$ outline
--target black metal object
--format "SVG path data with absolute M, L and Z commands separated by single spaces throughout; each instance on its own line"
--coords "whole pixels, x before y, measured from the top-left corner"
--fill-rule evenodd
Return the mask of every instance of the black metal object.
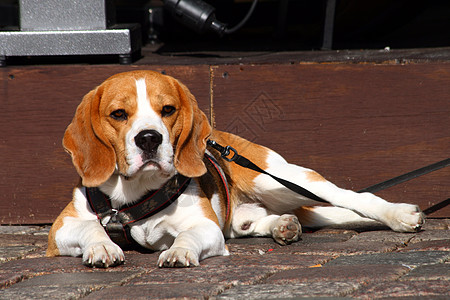
M 164 3 L 165 7 L 171 12 L 175 19 L 176 19 L 188 27 L 199 33 L 203 33 L 209 30 L 212 30 L 222 36 L 226 28 L 226 25 L 217 20 L 214 12 L 215 8 L 201 0 L 165 0 Z
M 323 37 L 321 49 L 324 50 L 331 50 L 332 48 L 333 42 L 334 24 L 336 5 L 336 0 L 326 0 L 325 16 L 324 23 Z
M 236 25 L 227 29 L 227 25 L 217 20 L 215 14 L 215 8 L 202 0 L 164 0 L 164 5 L 167 10 L 171 11 L 173 17 L 186 26 L 199 33 L 204 33 L 208 31 L 212 31 L 217 33 L 220 37 L 224 34 L 231 34 L 237 31 L 244 26 L 253 13 L 257 4 L 258 0 L 253 0 L 251 7 L 244 18 Z

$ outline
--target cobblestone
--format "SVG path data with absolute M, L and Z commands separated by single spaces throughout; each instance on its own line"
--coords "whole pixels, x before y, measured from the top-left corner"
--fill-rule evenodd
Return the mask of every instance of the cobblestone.
M 66 257 L 46 258 L 45 252 L 48 227 L 30 226 L 0 226 L 0 299 L 118 299 L 284 299 L 304 297 L 326 299 L 372 299 L 376 298 L 397 299 L 448 299 L 450 292 L 450 232 L 448 219 L 432 219 L 427 221 L 423 231 L 415 234 L 400 234 L 381 228 L 361 228 L 357 230 L 327 229 L 304 233 L 301 241 L 288 246 L 280 246 L 267 238 L 233 239 L 226 241 L 232 255 L 224 257 L 215 257 L 204 260 L 198 268 L 161 269 L 156 266 L 159 253 L 125 250 L 126 263 L 116 268 L 102 269 L 88 268 L 81 264 L 81 258 Z

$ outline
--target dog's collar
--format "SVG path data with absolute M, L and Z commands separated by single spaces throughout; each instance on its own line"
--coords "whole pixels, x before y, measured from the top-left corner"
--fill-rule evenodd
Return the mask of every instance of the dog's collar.
M 225 221 L 229 220 L 230 212 L 230 194 L 227 181 L 226 176 L 219 164 L 213 155 L 207 150 L 206 149 L 205 156 L 205 160 L 209 161 L 214 168 L 218 174 L 220 178 L 224 188 L 226 200 L 226 204 L 227 204 Z
M 132 243 L 132 239 L 129 233 L 129 225 L 135 222 L 154 215 L 168 206 L 176 200 L 185 190 L 191 179 L 180 174 L 175 174 L 164 186 L 157 190 L 150 191 L 134 204 L 129 206 L 126 205 L 118 208 L 113 208 L 111 204 L 111 199 L 97 187 L 89 188 L 85 187 L 87 199 L 90 206 L 113 241 L 121 245 Z

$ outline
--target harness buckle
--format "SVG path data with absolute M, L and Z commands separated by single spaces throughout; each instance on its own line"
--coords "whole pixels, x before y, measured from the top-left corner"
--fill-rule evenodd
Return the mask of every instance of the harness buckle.
M 100 222 L 104 228 L 105 227 L 111 222 L 114 223 L 120 223 L 120 222 L 117 217 L 117 216 L 119 212 L 117 209 L 111 209 L 109 210 L 103 214 L 104 216 L 101 217 Z

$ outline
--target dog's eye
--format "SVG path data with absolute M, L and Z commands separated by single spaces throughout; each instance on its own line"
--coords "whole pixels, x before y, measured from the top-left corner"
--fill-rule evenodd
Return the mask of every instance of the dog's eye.
M 114 111 L 109 115 L 116 120 L 123 121 L 127 120 L 128 116 L 124 109 L 119 109 Z
M 162 112 L 161 113 L 163 117 L 166 117 L 172 115 L 175 111 L 176 110 L 175 107 L 168 105 L 167 105 L 162 108 Z

